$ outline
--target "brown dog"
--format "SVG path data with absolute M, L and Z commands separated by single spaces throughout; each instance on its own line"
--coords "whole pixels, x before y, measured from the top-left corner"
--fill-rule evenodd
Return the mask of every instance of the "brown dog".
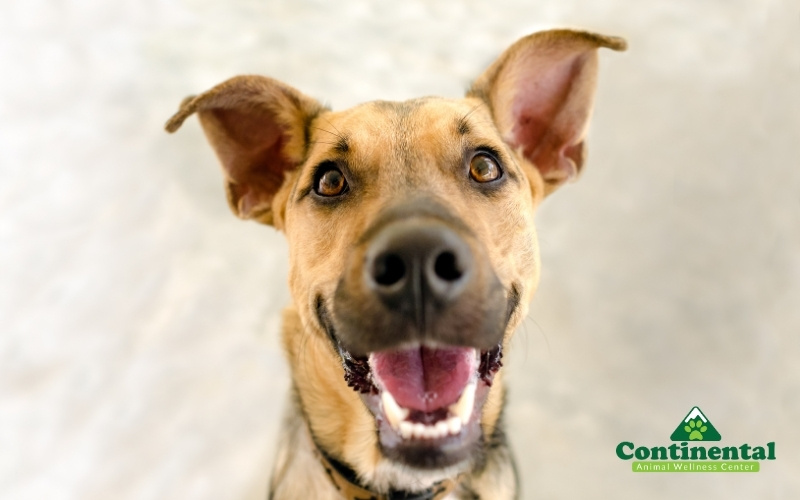
M 172 133 L 195 111 L 224 169 L 228 200 L 235 215 L 272 225 L 285 233 L 290 245 L 289 282 L 294 302 L 284 313 L 283 344 L 292 370 L 293 394 L 272 478 L 270 499 L 406 498 L 510 499 L 517 496 L 515 468 L 500 424 L 504 395 L 500 358 L 536 289 L 540 269 L 533 217 L 537 205 L 559 185 L 578 176 L 585 159 L 584 135 L 592 109 L 599 46 L 624 51 L 623 39 L 565 29 L 535 33 L 518 41 L 479 77 L 463 99 L 424 98 L 401 102 L 371 102 L 336 113 L 281 82 L 258 76 L 235 77 L 201 95 L 187 99 L 165 127 Z

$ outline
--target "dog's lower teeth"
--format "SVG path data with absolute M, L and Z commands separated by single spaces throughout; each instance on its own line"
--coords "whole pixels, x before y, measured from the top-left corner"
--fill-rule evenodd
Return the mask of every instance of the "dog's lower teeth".
M 398 430 L 400 434 L 403 439 L 408 439 L 412 437 L 414 424 L 408 421 L 400 422 Z
M 449 433 L 454 435 L 459 433 L 461 429 L 462 425 L 461 419 L 458 417 L 450 417 L 446 422 L 448 429 Z
M 398 433 L 402 439 L 437 439 L 445 437 L 449 435 L 457 435 L 462 430 L 462 422 L 460 417 L 452 416 L 447 419 L 439 421 L 435 425 L 431 425 L 403 420 L 392 426 Z

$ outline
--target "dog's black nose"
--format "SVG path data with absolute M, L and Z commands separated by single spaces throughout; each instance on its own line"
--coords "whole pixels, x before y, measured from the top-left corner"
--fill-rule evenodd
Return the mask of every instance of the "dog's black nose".
M 459 297 L 472 276 L 473 260 L 469 246 L 457 233 L 442 222 L 432 219 L 412 219 L 393 221 L 381 229 L 371 242 L 365 255 L 364 278 L 367 289 L 376 295 L 391 310 L 419 317 L 429 308 L 441 309 Z

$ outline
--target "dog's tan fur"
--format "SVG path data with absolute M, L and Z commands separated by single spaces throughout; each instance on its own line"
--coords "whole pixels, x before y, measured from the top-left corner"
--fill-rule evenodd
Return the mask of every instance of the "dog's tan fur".
M 594 96 L 598 47 L 625 49 L 621 39 L 582 32 L 558 30 L 531 35 L 517 42 L 478 78 L 464 99 L 423 98 L 401 103 L 373 102 L 335 113 L 281 82 L 258 76 L 236 77 L 197 97 L 187 99 L 166 127 L 173 132 L 195 111 L 224 168 L 229 203 L 236 216 L 272 225 L 285 233 L 290 243 L 289 284 L 294 302 L 284 313 L 283 344 L 292 372 L 293 394 L 272 478 L 271 499 L 341 499 L 315 454 L 315 445 L 356 472 L 362 484 L 376 492 L 423 489 L 442 479 L 459 477 L 455 498 L 503 499 L 516 497 L 516 484 L 511 455 L 502 442 L 502 427 L 498 427 L 504 398 L 502 371 L 498 373 L 483 409 L 481 425 L 488 447 L 478 466 L 471 462 L 433 471 L 414 470 L 393 463 L 381 454 L 373 416 L 343 379 L 342 362 L 315 315 L 316 299 L 331 298 L 357 242 L 379 213 L 400 198 L 421 194 L 439 201 L 470 228 L 503 285 L 516 284 L 521 298 L 504 334 L 505 345 L 524 316 L 539 279 L 539 257 L 532 215 L 541 201 L 557 187 L 580 172 L 584 159 L 584 138 Z M 489 197 L 465 189 L 454 179 L 452 165 L 461 161 L 464 149 L 476 145 L 494 148 L 514 179 L 500 195 Z M 321 210 L 304 196 L 313 181 L 313 167 L 331 158 L 345 159 L 364 183 L 357 202 L 332 210 Z M 520 101 L 530 108 L 525 124 L 520 125 Z M 536 89 L 525 88 L 531 80 Z

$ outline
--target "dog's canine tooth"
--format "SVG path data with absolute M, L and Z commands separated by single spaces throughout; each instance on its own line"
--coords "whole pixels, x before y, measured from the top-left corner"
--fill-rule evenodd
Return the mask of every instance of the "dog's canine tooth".
M 471 415 L 474 403 L 477 385 L 477 381 L 471 381 L 465 388 L 458 401 L 448 407 L 450 413 L 456 416 L 460 419 L 462 424 L 466 424 L 468 422 Z
M 398 429 L 400 424 L 409 414 L 409 410 L 404 408 L 400 407 L 394 398 L 389 392 L 388 390 L 383 390 L 381 396 L 384 412 L 391 426 L 396 430 Z

